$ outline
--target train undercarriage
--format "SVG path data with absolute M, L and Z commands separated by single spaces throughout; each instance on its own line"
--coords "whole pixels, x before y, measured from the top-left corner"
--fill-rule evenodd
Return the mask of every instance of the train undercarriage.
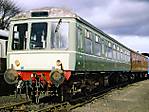
M 131 83 L 137 81 L 144 79 L 146 77 L 146 73 L 144 72 L 140 73 L 136 72 L 132 73 L 124 72 L 72 72 L 72 74 L 69 80 L 65 80 L 65 78 L 62 84 L 60 81 L 60 83 L 57 87 L 53 84 L 49 84 L 46 80 L 40 80 L 40 78 L 39 77 L 35 77 L 35 80 L 30 81 L 26 81 L 18 80 L 18 82 L 16 88 L 16 96 L 22 93 L 22 90 L 25 90 L 26 97 L 27 99 L 31 98 L 34 102 L 39 103 L 39 99 L 42 97 L 48 96 L 55 97 L 60 101 L 62 102 L 65 101 L 69 101 L 73 98 L 77 98 L 80 96 L 85 96 L 87 97 L 92 93 L 96 91 L 99 91 L 105 88 L 116 85 L 124 83 L 125 84 Z

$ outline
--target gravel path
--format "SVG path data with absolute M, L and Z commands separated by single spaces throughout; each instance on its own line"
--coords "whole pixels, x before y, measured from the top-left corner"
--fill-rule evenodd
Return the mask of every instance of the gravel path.
M 145 81 L 138 82 L 134 84 L 132 84 L 126 87 L 118 89 L 112 90 L 113 91 L 109 93 L 103 97 L 95 100 L 92 102 L 82 107 L 80 107 L 74 110 L 71 111 L 74 112 L 149 112 L 149 80 L 145 80 Z

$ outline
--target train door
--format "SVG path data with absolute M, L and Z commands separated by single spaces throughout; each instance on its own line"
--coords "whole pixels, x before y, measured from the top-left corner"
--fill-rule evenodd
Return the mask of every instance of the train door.
M 76 45 L 77 49 L 77 70 L 84 70 L 85 68 L 85 60 L 84 49 L 83 44 L 84 46 L 83 35 L 83 31 L 82 27 L 78 25 L 77 28 L 77 42 L 76 40 L 77 44 L 76 43 L 77 47 Z

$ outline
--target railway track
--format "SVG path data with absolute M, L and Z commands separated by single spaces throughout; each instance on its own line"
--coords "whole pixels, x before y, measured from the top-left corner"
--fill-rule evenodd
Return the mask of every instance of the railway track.
M 68 110 L 71 106 L 69 102 L 65 102 L 63 103 L 52 105 L 50 105 L 46 107 L 39 110 L 34 111 L 37 112 L 67 112 Z
M 26 111 L 25 105 L 29 105 L 33 102 L 30 100 L 29 101 L 25 101 L 17 103 L 11 104 L 4 106 L 0 107 L 0 112 L 17 112 L 15 111 L 19 112 L 23 112 Z
M 98 92 L 92 94 L 89 96 L 93 98 L 88 98 L 88 99 L 85 97 L 81 97 L 77 99 L 75 99 L 70 102 L 66 102 L 53 105 L 45 106 L 47 107 L 34 111 L 37 112 L 69 112 L 74 109 L 78 107 L 80 107 L 95 100 L 96 99 L 100 98 L 109 93 L 110 91 L 111 93 L 111 90 L 117 87 L 121 87 L 125 85 L 126 84 L 122 84 L 112 87 L 110 87 Z
M 45 105 L 36 109 L 31 110 L 33 109 L 27 110 L 27 108 L 25 107 L 30 106 L 33 104 L 32 101 L 26 101 L 22 102 L 9 105 L 1 107 L 0 108 L 0 112 L 7 112 L 5 111 L 14 112 L 22 112 L 26 111 L 25 112 L 29 111 L 38 112 L 68 112 L 78 107 L 80 107 L 95 100 L 96 99 L 97 99 L 104 96 L 104 95 L 109 93 L 110 91 L 111 93 L 111 90 L 118 87 L 121 87 L 127 84 L 120 84 L 118 85 L 104 89 L 94 93 L 90 94 L 89 97 L 86 97 L 86 96 L 75 99 L 72 99 L 71 102 L 66 102 L 55 104 L 47 104 L 47 106 L 45 106 Z M 38 107 L 40 105 L 39 103 Z
M 108 93 L 107 91 L 111 92 L 108 90 L 110 89 L 105 89 L 107 90 L 101 91 L 104 93 L 99 95 L 99 96 L 91 98 L 92 99 L 87 99 L 84 97 L 79 98 L 71 101 L 71 104 L 70 102 L 66 102 L 53 105 L 50 105 L 46 107 L 35 111 L 36 112 L 68 112 L 78 107 L 80 107 L 95 100 L 96 99 L 101 97 Z M 78 101 L 80 103 L 75 103 Z M 97 96 L 97 93 L 96 94 Z

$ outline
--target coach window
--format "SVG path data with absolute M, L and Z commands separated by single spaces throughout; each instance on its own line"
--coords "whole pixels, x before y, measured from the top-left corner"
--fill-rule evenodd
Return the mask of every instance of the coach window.
M 128 54 L 128 62 L 130 62 L 130 52 L 128 50 L 127 54 L 128 52 L 127 56 Z
M 101 54 L 101 42 L 100 37 L 96 35 L 95 38 L 95 55 L 96 55 L 100 56 Z
M 120 60 L 120 49 L 121 48 L 117 47 L 117 59 Z
M 90 31 L 86 30 L 85 31 L 85 47 L 86 53 L 91 54 L 92 52 L 92 33 Z
M 123 61 L 123 51 L 124 50 L 120 49 L 120 60 Z
M 46 43 L 47 31 L 47 23 L 32 23 L 31 30 L 30 46 L 30 49 L 41 49 L 46 47 Z
M 23 24 L 15 24 L 13 28 L 13 35 L 12 46 L 12 50 L 21 50 L 26 49 L 27 38 L 26 34 L 28 25 L 25 23 Z
M 117 45 L 113 44 L 113 58 L 116 59 L 117 59 L 117 57 L 116 46 Z
M 112 45 L 109 41 L 108 46 L 108 58 L 112 58 Z
M 105 41 L 104 49 L 105 53 L 105 57 L 108 57 L 108 41 Z
M 65 48 L 63 49 L 68 48 L 68 34 L 69 24 L 65 22 L 62 22 L 61 18 L 59 21 L 60 22 L 52 22 L 51 25 L 51 48 Z
M 82 42 L 82 38 L 83 34 L 82 29 L 79 27 L 77 27 L 77 47 L 80 48 L 78 49 L 83 48 Z
M 105 53 L 105 43 L 103 39 L 102 41 L 102 45 L 101 49 L 103 56 Z
M 125 51 L 125 62 L 127 62 L 127 51 Z

